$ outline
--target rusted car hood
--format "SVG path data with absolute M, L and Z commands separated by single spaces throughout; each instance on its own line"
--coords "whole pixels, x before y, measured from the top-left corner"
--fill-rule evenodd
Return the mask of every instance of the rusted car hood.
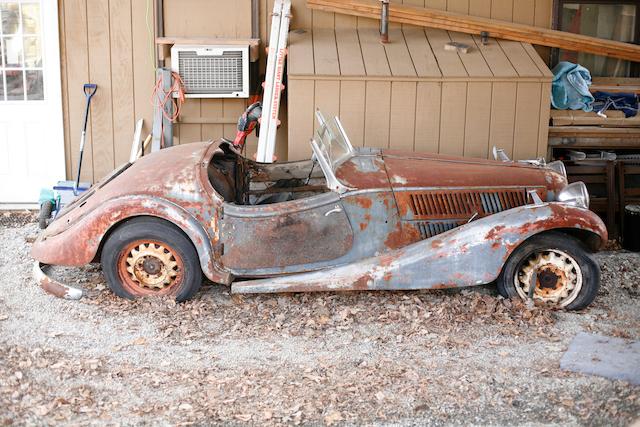
M 112 179 L 107 177 L 96 184 L 81 197 L 62 211 L 43 233 L 47 235 L 54 235 L 60 233 L 83 216 L 108 201 L 122 196 L 143 195 L 160 197 L 185 207 L 202 202 L 204 195 L 198 178 L 199 172 L 199 166 L 205 154 L 213 142 L 202 142 L 168 148 L 141 158 Z
M 392 150 L 384 150 L 382 155 L 388 177 L 393 188 L 412 187 L 491 187 L 514 186 L 543 186 L 552 191 L 558 191 L 566 185 L 566 179 L 560 174 L 550 169 L 525 163 L 507 162 L 433 154 L 425 154 Z

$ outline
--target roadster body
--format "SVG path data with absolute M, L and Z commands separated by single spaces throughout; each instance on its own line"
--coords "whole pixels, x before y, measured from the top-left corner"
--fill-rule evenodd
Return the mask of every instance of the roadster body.
M 189 299 L 199 288 L 203 274 L 214 283 L 230 285 L 233 292 L 244 293 L 338 290 L 392 290 L 458 287 L 494 282 L 505 296 L 518 296 L 568 308 L 583 308 L 593 300 L 599 284 L 599 271 L 590 254 L 608 239 L 604 223 L 588 209 L 588 195 L 582 183 L 568 185 L 562 164 L 554 163 L 498 161 L 368 148 L 353 148 L 338 119 L 327 121 L 319 114 L 320 125 L 311 142 L 314 154 L 311 160 L 261 165 L 244 157 L 226 140 L 176 146 L 144 157 L 113 172 L 64 209 L 33 243 L 32 256 L 42 264 L 78 266 L 100 261 L 111 290 L 128 299 L 148 295 L 173 295 L 179 300 Z

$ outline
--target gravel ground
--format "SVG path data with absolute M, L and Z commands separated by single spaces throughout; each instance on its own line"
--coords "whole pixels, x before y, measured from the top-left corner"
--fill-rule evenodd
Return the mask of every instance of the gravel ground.
M 640 388 L 624 382 L 560 371 L 558 362 L 576 332 L 585 331 L 640 340 L 640 255 L 619 251 L 603 252 L 597 256 L 603 270 L 603 286 L 594 305 L 581 313 L 529 309 L 520 302 L 501 299 L 492 286 L 455 291 L 339 293 L 250 296 L 232 296 L 224 286 L 205 285 L 195 300 L 179 305 L 160 298 L 134 302 L 117 299 L 108 290 L 98 266 L 57 269 L 65 281 L 82 287 L 90 294 L 79 301 L 66 301 L 44 294 L 32 279 L 28 242 L 38 233 L 32 218 L 1 215 L 0 220 L 0 425 L 15 424 L 113 425 L 118 424 L 195 424 L 416 425 L 629 425 L 640 416 Z

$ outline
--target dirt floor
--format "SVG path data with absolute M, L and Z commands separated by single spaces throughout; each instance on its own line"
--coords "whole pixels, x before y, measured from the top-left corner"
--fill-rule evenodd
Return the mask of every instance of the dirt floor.
M 206 285 L 194 301 L 178 305 L 161 299 L 132 302 L 115 298 L 107 288 L 98 266 L 57 271 L 68 282 L 89 291 L 81 301 L 63 301 L 43 293 L 32 278 L 28 241 L 38 233 L 30 218 L 0 216 L 0 424 L 156 424 L 163 425 L 217 423 L 227 424 L 462 425 L 628 425 L 640 417 L 640 388 L 624 382 L 560 371 L 559 360 L 576 333 L 583 331 L 640 340 L 640 255 L 623 252 L 605 252 L 597 255 L 603 270 L 603 286 L 593 306 L 581 313 L 528 309 L 520 302 L 501 299 L 492 286 L 456 291 L 300 294 L 232 297 L 224 286 Z

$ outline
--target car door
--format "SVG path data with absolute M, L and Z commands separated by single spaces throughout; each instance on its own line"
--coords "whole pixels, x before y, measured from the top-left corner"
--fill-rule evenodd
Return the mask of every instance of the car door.
M 239 275 L 260 275 L 278 272 L 294 272 L 310 270 L 314 268 L 313 264 L 338 258 L 344 255 L 351 249 L 353 242 L 353 232 L 339 196 L 334 192 L 328 192 L 302 199 L 265 205 L 247 206 L 224 204 L 221 226 L 221 242 L 223 246 L 222 262 L 225 267 Z

